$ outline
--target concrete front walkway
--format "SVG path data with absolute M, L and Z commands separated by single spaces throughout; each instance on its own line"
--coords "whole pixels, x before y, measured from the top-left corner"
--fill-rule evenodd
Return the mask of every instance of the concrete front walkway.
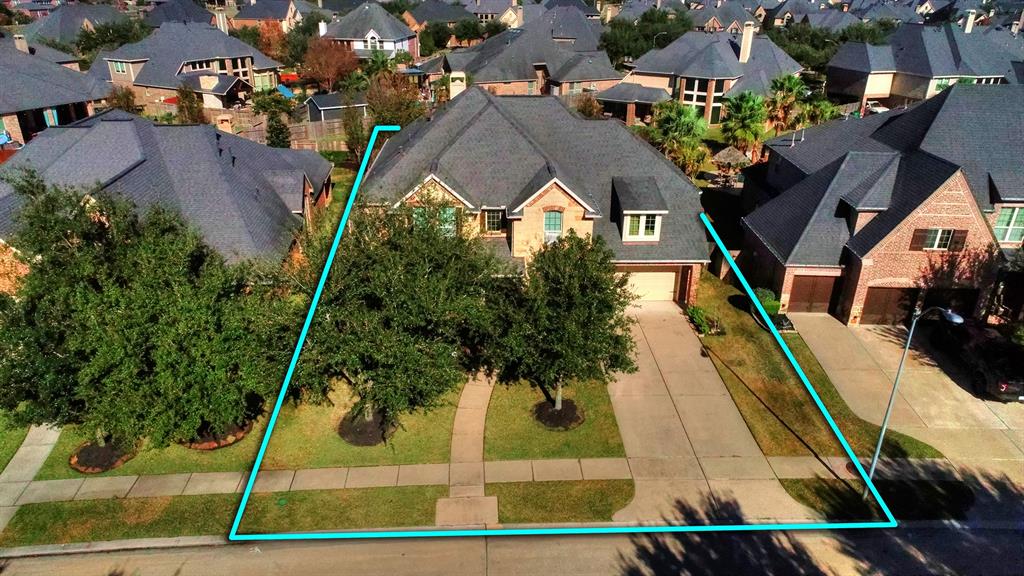
M 4 528 L 16 512 L 24 494 L 31 486 L 32 481 L 45 462 L 60 435 L 60 429 L 41 426 L 32 426 L 21 445 L 0 475 L 0 532 Z
M 973 477 L 987 484 L 993 479 L 1016 485 L 1024 491 L 1024 403 L 1003 403 L 974 396 L 964 378 L 954 368 L 939 365 L 927 349 L 927 333 L 919 328 L 905 368 L 891 422 L 892 428 L 926 442 L 941 451 L 963 477 Z M 847 327 L 833 317 L 825 314 L 790 314 L 794 324 L 846 402 L 858 417 L 880 425 L 890 395 L 907 333 L 902 326 Z M 986 512 L 1024 516 L 1024 506 L 1002 506 L 1004 511 L 990 510 Z M 985 509 L 983 501 L 978 513 Z
M 761 452 L 711 361 L 702 355 L 702 346 L 679 307 L 672 302 L 644 302 L 635 309 L 634 338 L 637 344 L 638 372 L 619 376 L 608 388 L 635 483 L 636 494 L 632 502 L 612 518 L 617 521 L 660 522 L 677 516 L 677 504 L 683 502 L 701 510 L 706 497 L 713 496 L 723 500 L 734 499 L 746 522 L 774 521 L 805 521 L 817 519 L 817 514 L 791 499 L 778 481 L 772 466 Z

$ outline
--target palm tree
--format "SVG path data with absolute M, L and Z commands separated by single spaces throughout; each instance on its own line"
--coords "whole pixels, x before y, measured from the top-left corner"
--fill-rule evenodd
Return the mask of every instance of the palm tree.
M 802 102 L 799 114 L 799 123 L 801 126 L 821 124 L 838 116 L 839 112 L 838 108 L 823 96 L 817 95 Z
M 711 153 L 703 142 L 703 138 L 707 130 L 707 124 L 703 116 L 695 107 L 683 104 L 675 99 L 656 104 L 654 111 L 653 125 L 647 134 L 648 138 L 660 148 L 666 156 L 683 169 L 686 174 L 692 176 L 696 174 L 709 157 Z
M 745 91 L 734 97 L 726 98 L 724 103 L 726 115 L 722 123 L 722 133 L 727 143 L 744 152 L 751 152 L 752 160 L 756 161 L 760 144 L 763 139 L 767 114 L 764 98 L 749 91 Z
M 796 127 L 798 105 L 803 98 L 807 89 L 802 79 L 793 75 L 785 75 L 773 79 L 771 83 L 772 94 L 767 103 L 768 114 L 777 135 L 783 130 L 788 130 Z
M 389 58 L 385 52 L 380 50 L 373 50 L 370 57 L 362 66 L 362 71 L 366 76 L 371 78 L 382 72 L 394 70 L 395 64 L 393 60 Z

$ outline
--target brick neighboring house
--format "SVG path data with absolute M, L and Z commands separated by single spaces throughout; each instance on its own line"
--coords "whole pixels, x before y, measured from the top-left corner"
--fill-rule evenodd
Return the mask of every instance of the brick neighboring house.
M 710 0 L 705 4 L 696 4 L 694 8 L 686 12 L 693 23 L 695 31 L 712 32 L 724 31 L 734 34 L 742 33 L 744 23 L 748 21 L 759 21 L 755 16 L 746 10 L 740 2 L 724 0 Z M 755 32 L 759 31 L 760 25 L 755 25 Z
M 798 75 L 803 68 L 765 36 L 754 35 L 755 23 L 749 21 L 744 23 L 743 33 L 738 35 L 723 31 L 711 33 L 687 33 L 662 49 L 653 49 L 635 61 L 633 68 L 622 81 L 660 90 L 674 99 L 697 108 L 711 126 L 722 122 L 724 98 L 748 91 L 763 95 L 769 94 L 772 79 L 785 75 Z M 620 102 L 619 93 L 595 95 L 599 101 Z M 627 107 L 624 119 L 630 125 L 638 119 L 634 105 L 633 112 Z M 647 96 L 644 101 L 637 100 L 634 104 L 651 105 L 659 101 Z M 639 90 L 634 90 L 636 97 L 643 97 Z
M 467 11 L 463 6 L 456 4 L 450 4 L 441 0 L 427 0 L 406 11 L 403 15 L 403 20 L 408 27 L 419 36 L 429 23 L 433 22 L 447 25 L 449 29 L 454 29 L 457 22 L 464 20 L 472 20 L 476 18 L 474 14 Z M 447 47 L 453 47 L 459 44 L 458 40 L 453 36 L 448 39 Z
M 863 103 L 867 100 L 878 100 L 892 107 L 920 101 L 934 96 L 954 84 L 968 82 L 978 84 L 1019 83 L 1017 71 L 1024 70 L 1024 51 L 1008 49 L 976 29 L 969 23 L 962 29 L 951 22 L 936 27 L 917 24 L 903 24 L 890 35 L 889 44 L 877 46 L 854 42 L 844 43 L 830 61 L 827 70 L 827 86 L 830 94 L 856 98 Z
M 48 183 L 84 187 L 96 186 L 126 198 L 141 208 L 159 204 L 176 211 L 200 232 L 209 245 L 233 262 L 246 259 L 283 260 L 291 247 L 295 231 L 309 218 L 312 205 L 322 205 L 329 201 L 331 164 L 315 152 L 273 148 L 220 131 L 209 125 L 162 125 L 113 108 L 69 126 L 50 129 L 0 167 L 0 175 L 28 166 L 36 170 Z M 0 179 L 0 240 L 9 239 L 20 201 L 9 185 Z
M 1024 169 L 1019 158 L 1020 138 L 1024 131 L 1024 86 L 956 86 L 906 111 L 895 111 L 859 119 L 839 120 L 806 130 L 801 139 L 794 135 L 771 140 L 765 178 L 768 187 L 782 192 L 743 219 L 747 239 L 742 260 L 754 282 L 778 292 L 783 311 L 830 312 L 848 324 L 891 324 L 903 322 L 916 304 L 951 306 L 964 314 L 979 315 L 986 310 L 997 269 L 1005 257 L 1019 250 L 1024 236 Z M 1001 114 L 977 115 L 977 110 L 1002 110 Z
M 603 18 L 608 21 L 615 19 L 624 20 L 635 23 L 643 14 L 652 9 L 667 11 L 670 18 L 674 18 L 675 13 L 680 13 L 689 9 L 689 3 L 685 3 L 680 0 L 627 0 L 619 4 L 606 3 L 602 8 Z
M 302 17 L 295 2 L 291 0 L 250 0 L 242 4 L 235 16 L 229 19 L 231 29 L 239 29 L 245 27 L 259 27 L 265 22 L 271 22 L 279 25 L 283 32 L 287 33 L 301 21 Z
M 39 50 L 33 52 L 24 36 L 16 35 L 11 42 L 0 42 L 0 77 L 4 86 L 0 90 L 0 132 L 12 141 L 24 143 L 32 140 L 35 135 L 55 126 L 65 125 L 88 116 L 93 113 L 93 103 L 103 99 L 109 92 L 109 87 L 74 69 L 51 61 L 56 51 Z
M 62 4 L 48 15 L 37 20 L 25 27 L 23 33 L 28 40 L 33 42 L 42 40 L 46 40 L 64 45 L 74 45 L 82 30 L 92 30 L 99 25 L 122 21 L 126 21 L 128 17 L 111 6 L 107 5 L 77 4 Z
M 381 5 L 374 2 L 366 2 L 339 19 L 320 28 L 320 36 L 330 39 L 354 51 L 359 58 L 368 59 L 374 50 L 383 51 L 389 58 L 393 58 L 400 52 L 408 52 L 414 60 L 419 58 L 419 43 L 417 34 L 404 23 L 387 12 Z
M 137 104 L 146 108 L 147 112 L 160 112 L 164 109 L 152 106 L 175 97 L 177 88 L 184 84 L 196 91 L 206 109 L 223 109 L 247 100 L 253 92 L 272 90 L 277 86 L 282 65 L 266 56 L 256 49 L 208 24 L 200 23 L 166 22 L 141 42 L 125 45 L 113 51 L 100 54 L 90 73 L 115 85 L 129 87 L 134 91 Z
M 583 119 L 556 97 L 496 97 L 480 87 L 472 87 L 429 118 L 419 120 L 388 140 L 371 168 L 363 188 L 367 201 L 394 206 L 428 195 L 445 199 L 454 209 L 471 216 L 472 225 L 462 233 L 483 235 L 499 256 L 521 266 L 542 246 L 572 229 L 579 234 L 601 236 L 614 253 L 618 270 L 632 272 L 631 288 L 644 299 L 693 302 L 700 271 L 708 261 L 708 249 L 700 214 L 699 191 L 675 165 L 616 121 Z
M 427 69 L 446 74 L 457 73 L 469 78 L 472 85 L 482 87 L 498 95 L 565 95 L 599 91 L 617 84 L 621 79 L 621 74 L 613 68 L 606 53 L 598 48 L 602 27 L 600 22 L 588 18 L 574 7 L 558 7 L 550 10 L 519 28 L 506 30 L 473 47 L 455 50 L 442 56 Z M 453 98 L 461 90 L 451 89 Z

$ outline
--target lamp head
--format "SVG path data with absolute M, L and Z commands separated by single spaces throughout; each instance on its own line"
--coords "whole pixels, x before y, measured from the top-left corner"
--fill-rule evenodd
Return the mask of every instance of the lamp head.
M 940 311 L 944 320 L 954 325 L 962 325 L 965 321 L 963 317 L 949 309 L 941 309 Z

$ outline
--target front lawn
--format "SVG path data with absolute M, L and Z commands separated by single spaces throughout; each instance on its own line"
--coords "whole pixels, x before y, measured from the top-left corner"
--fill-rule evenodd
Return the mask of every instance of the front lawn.
M 145 538 L 209 535 L 226 535 L 233 520 L 240 500 L 239 494 L 77 501 L 22 505 L 0 537 L 0 547 Z M 264 494 L 252 494 L 239 533 L 276 532 L 419 526 L 433 526 L 436 499 L 447 495 L 448 486 L 414 486 Z
M 874 484 L 896 519 L 902 521 L 925 520 L 964 520 L 975 499 L 972 489 L 964 481 L 898 480 L 876 480 Z M 797 501 L 824 514 L 830 522 L 884 520 L 884 514 L 872 497 L 866 501 L 862 498 L 864 484 L 861 480 L 817 479 L 784 479 L 780 481 L 789 494 Z
M 12 427 L 7 418 L 0 416 L 0 472 L 4 469 L 10 461 L 24 440 L 28 432 L 28 428 L 24 427 Z
M 611 522 L 613 514 L 625 507 L 633 499 L 634 485 L 632 480 L 585 480 L 581 481 L 555 481 L 487 484 L 485 489 L 488 496 L 498 497 L 499 522 L 509 524 L 587 522 Z
M 217 472 L 240 471 L 251 469 L 263 435 L 266 422 L 264 417 L 256 423 L 246 437 L 233 445 L 210 451 L 195 450 L 174 444 L 164 448 L 155 449 L 144 446 L 137 455 L 120 467 L 103 473 L 86 475 L 73 470 L 68 464 L 71 454 L 82 444 L 93 437 L 74 426 L 68 426 L 63 429 L 56 445 L 35 478 L 41 480 L 131 475 L 181 473 L 192 472 Z
M 842 447 L 771 334 L 757 325 L 746 308 L 749 298 L 738 289 L 708 274 L 703 274 L 698 291 L 699 305 L 719 318 L 726 331 L 725 335 L 704 337 L 704 343 L 743 417 L 765 455 L 770 456 L 846 456 Z M 787 334 L 784 339 L 857 456 L 869 456 L 873 452 L 880 427 L 859 418 L 850 410 L 799 335 Z M 883 454 L 889 457 L 932 458 L 942 457 L 939 452 L 925 443 L 890 430 L 887 434 Z
M 400 417 L 400 426 L 386 444 L 371 446 L 355 446 L 343 440 L 337 433 L 337 425 L 353 403 L 345 387 L 340 387 L 331 394 L 333 405 L 287 404 L 283 407 L 272 435 L 262 465 L 262 469 L 290 469 L 432 463 L 444 463 L 449 461 L 452 430 L 456 408 L 461 390 L 452 391 L 443 400 L 443 405 L 430 411 L 420 411 Z
M 606 386 L 602 385 L 569 386 L 565 388 L 564 397 L 575 401 L 584 413 L 585 421 L 577 427 L 567 431 L 551 430 L 535 420 L 532 411 L 535 404 L 545 399 L 541 391 L 524 384 L 510 386 L 496 385 L 490 399 L 486 421 L 484 454 L 486 460 L 611 457 L 626 456 Z

